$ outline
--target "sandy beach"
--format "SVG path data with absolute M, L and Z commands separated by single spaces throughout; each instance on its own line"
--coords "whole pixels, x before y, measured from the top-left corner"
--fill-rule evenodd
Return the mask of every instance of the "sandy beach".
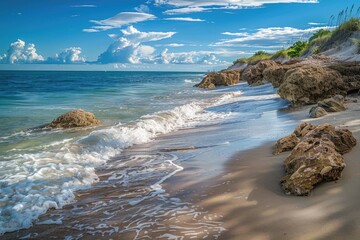
M 344 155 L 347 166 L 343 172 L 342 178 L 338 181 L 319 184 L 308 197 L 286 196 L 281 188 L 279 181 L 284 174 L 282 163 L 290 152 L 286 152 L 276 156 L 271 155 L 275 142 L 270 142 L 262 146 L 236 154 L 226 163 L 222 173 L 208 180 L 204 189 L 196 186 L 205 186 L 199 182 L 195 187 L 197 198 L 196 203 L 209 212 L 216 212 L 219 216 L 217 220 L 224 223 L 225 230 L 218 239 L 300 239 L 304 240 L 311 239 L 356 239 L 360 233 L 360 210 L 357 205 L 360 194 L 358 187 L 360 183 L 359 163 L 360 146 L 358 145 L 349 153 Z M 327 123 L 346 128 L 352 131 L 356 139 L 360 139 L 360 110 L 358 104 L 348 103 L 348 111 L 330 114 L 317 120 L 306 118 L 310 106 L 305 107 L 291 114 L 297 119 L 314 124 Z

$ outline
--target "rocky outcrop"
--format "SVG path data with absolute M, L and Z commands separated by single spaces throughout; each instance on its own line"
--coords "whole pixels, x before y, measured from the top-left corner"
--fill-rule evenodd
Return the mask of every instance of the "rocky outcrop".
M 300 142 L 294 149 L 288 158 L 284 162 L 287 175 L 281 179 L 281 185 L 286 194 L 292 194 L 301 196 L 308 195 L 314 186 L 324 181 L 331 181 L 338 180 L 341 176 L 342 171 L 345 166 L 345 162 L 343 158 L 336 150 L 333 142 L 326 138 L 308 138 L 305 140 Z
M 197 87 L 207 89 L 212 89 L 216 87 L 217 86 L 228 86 L 233 85 L 239 83 L 240 77 L 240 72 L 235 70 L 231 70 L 227 71 L 214 72 L 207 74 L 203 80 L 198 84 L 194 85 Z
M 323 108 L 326 112 L 336 112 L 345 111 L 346 109 L 345 105 L 344 104 L 344 97 L 340 95 L 339 95 L 334 96 L 334 97 L 326 99 L 323 100 L 318 102 L 318 106 Z
M 323 116 L 327 115 L 327 111 L 323 108 L 318 106 L 315 106 L 311 108 L 309 112 L 309 117 L 314 118 L 319 118 Z
M 68 128 L 85 127 L 92 126 L 96 125 L 100 123 L 100 121 L 96 119 L 93 113 L 87 112 L 80 109 L 78 109 L 64 114 L 53 120 L 50 124 L 46 125 L 47 128 Z
M 249 85 L 254 86 L 262 85 L 264 80 L 263 71 L 267 68 L 279 65 L 275 61 L 269 60 L 262 60 L 255 63 L 251 63 L 246 67 L 242 73 L 242 79 L 246 80 L 247 81 Z
M 282 187 L 287 194 L 302 195 L 308 195 L 315 186 L 317 184 L 324 181 L 331 181 L 339 179 L 346 163 L 341 155 L 350 151 L 356 144 L 356 140 L 348 129 L 337 129 L 333 126 L 329 124 L 324 124 L 317 126 L 305 123 L 303 123 L 295 129 L 293 134 L 283 139 L 293 140 L 296 137 L 301 139 L 284 162 L 284 166 L 286 171 L 286 176 L 282 178 L 281 183 Z
M 339 72 L 331 69 L 316 65 L 302 65 L 302 66 L 291 69 L 286 72 L 283 83 L 279 86 L 278 93 L 283 99 L 290 101 L 294 105 L 313 104 L 319 101 L 337 94 L 346 94 L 346 91 L 344 89 L 344 83 L 342 77 Z
M 272 83 L 273 86 L 277 88 L 284 82 L 285 78 L 285 74 L 286 74 L 288 70 L 289 70 L 294 67 L 290 65 L 277 65 L 275 66 L 271 66 L 267 68 L 263 71 L 263 78 L 269 82 Z
M 330 65 L 329 68 L 333 69 L 339 72 L 342 76 L 346 90 L 349 93 L 355 92 L 359 91 L 360 87 L 360 66 L 359 62 L 338 62 Z

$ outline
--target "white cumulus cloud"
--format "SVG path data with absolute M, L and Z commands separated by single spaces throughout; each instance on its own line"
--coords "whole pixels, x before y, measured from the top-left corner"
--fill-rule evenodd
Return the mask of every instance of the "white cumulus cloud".
M 64 49 L 62 52 L 61 52 L 55 55 L 55 57 L 51 57 L 47 59 L 48 64 L 49 63 L 68 64 L 79 63 L 83 63 L 86 61 L 84 57 L 81 56 L 82 51 L 80 47 L 72 47 Z
M 96 32 L 103 31 L 111 29 L 118 28 L 122 27 L 122 26 L 136 23 L 145 21 L 154 20 L 156 17 L 153 15 L 148 13 L 140 12 L 121 12 L 116 15 L 112 17 L 102 20 L 91 20 L 89 21 L 96 24 L 96 26 L 82 30 L 85 32 Z
M 175 9 L 166 10 L 165 13 L 168 14 L 180 14 L 198 12 L 203 12 L 208 10 L 217 9 L 234 9 L 254 7 L 260 7 L 266 4 L 287 3 L 318 3 L 318 0 L 221 0 L 162 0 L 155 0 L 155 5 L 167 5 L 172 7 Z
M 178 52 L 174 53 L 175 52 L 169 52 L 169 50 L 165 49 L 159 55 L 155 57 L 155 61 L 158 63 L 165 64 L 201 64 L 212 65 L 221 64 L 228 63 L 219 59 L 218 60 L 217 54 L 221 55 L 221 52 L 200 51 Z
M 107 50 L 98 57 L 98 62 L 105 63 L 130 63 L 135 64 L 145 62 L 154 62 L 154 55 L 155 49 L 151 46 L 145 45 L 142 43 L 158 41 L 164 39 L 172 37 L 176 32 L 142 32 L 138 30 L 134 26 L 130 26 L 125 29 L 121 29 L 122 35 L 114 43 L 109 46 Z M 112 36 L 113 39 L 116 36 Z
M 23 41 L 23 40 L 19 39 L 18 40 L 10 44 L 10 46 L 6 53 L 1 57 L 0 56 L 0 61 L 3 63 L 7 63 L 11 64 L 18 63 L 37 63 L 42 62 L 44 61 L 44 57 L 38 54 L 35 45 L 31 43 L 27 44 Z
M 227 32 L 221 33 L 224 35 L 231 36 L 235 36 L 238 38 L 228 39 L 222 40 L 212 45 L 215 46 L 234 46 L 242 44 L 249 44 L 249 43 L 262 45 L 269 45 L 284 44 L 289 42 L 289 40 L 299 40 L 303 39 L 304 40 L 309 37 L 309 35 L 321 29 L 328 29 L 331 27 L 314 27 L 305 29 L 301 29 L 290 27 L 272 27 L 268 28 L 261 28 L 254 32 L 241 32 L 237 33 Z

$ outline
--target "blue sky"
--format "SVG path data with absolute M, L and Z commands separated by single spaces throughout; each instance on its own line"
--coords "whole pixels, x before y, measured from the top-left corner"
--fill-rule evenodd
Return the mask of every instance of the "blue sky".
M 0 2 L 0 69 L 16 69 L 121 70 L 191 70 L 198 71 L 217 69 L 228 65 L 237 58 L 251 55 L 258 50 L 275 51 L 288 46 L 295 41 L 307 39 L 312 33 L 320 28 L 328 27 L 330 15 L 336 15 L 342 10 L 355 4 L 354 15 L 360 4 L 354 0 L 200 0 L 105 0 L 101 1 L 87 0 L 12 0 Z

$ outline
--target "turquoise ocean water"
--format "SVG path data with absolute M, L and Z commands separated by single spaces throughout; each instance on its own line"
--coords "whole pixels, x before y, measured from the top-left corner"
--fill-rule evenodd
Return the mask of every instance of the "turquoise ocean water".
M 133 191 L 137 193 L 118 199 L 117 206 L 131 206 L 140 205 L 164 194 L 161 183 L 182 170 L 181 162 L 194 156 L 169 152 L 165 154 L 156 152 L 146 155 L 123 156 L 126 149 L 150 143 L 164 135 L 190 129 L 196 134 L 187 136 L 181 146 L 195 149 L 205 147 L 202 137 L 206 137 L 208 146 L 223 146 L 235 141 L 248 148 L 255 146 L 264 141 L 275 139 L 283 124 L 290 120 L 276 110 L 288 105 L 286 101 L 280 100 L 271 85 L 267 85 L 251 88 L 243 84 L 211 91 L 194 88 L 194 84 L 202 80 L 204 73 L 132 72 L 71 72 L 1 71 L 0 76 L 0 234 L 30 227 L 35 224 L 62 224 L 61 217 L 40 223 L 36 220 L 50 209 L 61 209 L 65 206 L 76 202 L 76 190 L 90 189 L 96 184 L 106 186 L 110 180 L 129 191 Z M 83 129 L 55 130 L 50 131 L 36 128 L 51 121 L 62 113 L 80 108 L 94 113 L 102 122 L 101 126 Z M 216 132 L 208 136 L 210 126 L 235 126 L 227 135 Z M 169 199 L 170 205 L 168 212 L 178 208 L 182 199 Z M 178 146 L 180 138 L 170 140 L 163 147 Z M 103 181 L 98 174 L 106 168 L 107 180 Z M 221 227 L 216 223 L 213 230 L 218 234 Z M 121 234 L 121 229 L 115 228 L 111 232 Z M 142 229 L 131 229 L 139 233 Z M 154 200 L 152 209 L 157 208 Z

